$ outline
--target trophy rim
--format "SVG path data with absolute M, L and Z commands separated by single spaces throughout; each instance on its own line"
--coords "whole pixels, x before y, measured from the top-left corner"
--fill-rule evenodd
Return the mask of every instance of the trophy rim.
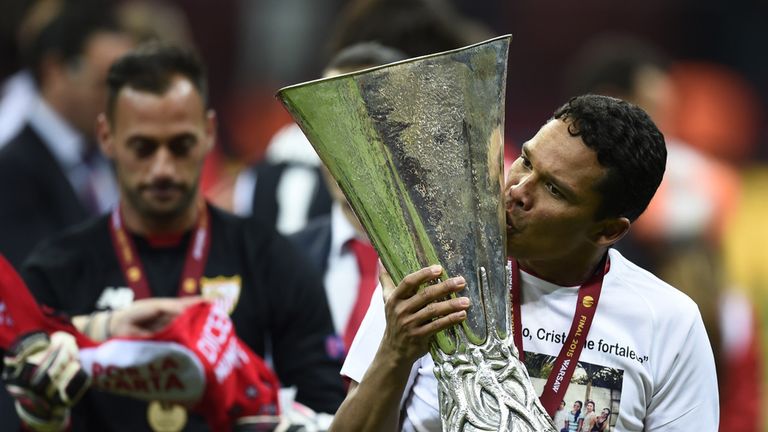
M 287 91 L 302 87 L 311 85 L 322 82 L 344 79 L 353 76 L 366 74 L 380 69 L 387 68 L 398 65 L 451 54 L 489 43 L 504 39 L 511 41 L 513 36 L 510 32 L 496 37 L 465 46 L 445 51 L 409 58 L 386 64 L 341 74 L 330 77 L 316 79 L 285 86 L 277 90 L 275 97 L 281 97 L 281 94 Z

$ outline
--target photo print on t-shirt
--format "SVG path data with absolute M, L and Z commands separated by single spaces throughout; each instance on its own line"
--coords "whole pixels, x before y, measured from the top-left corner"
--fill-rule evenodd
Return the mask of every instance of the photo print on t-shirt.
M 619 412 L 624 370 L 612 368 L 586 362 L 579 361 L 564 395 L 566 410 L 570 410 L 576 401 L 581 401 L 583 405 L 581 412 L 582 416 L 586 415 L 586 401 L 591 400 L 595 402 L 595 414 L 598 419 L 604 408 L 608 408 L 611 414 L 608 419 L 610 431 L 615 425 Z M 537 393 L 541 395 L 555 363 L 556 357 L 549 355 L 525 351 L 525 365 Z

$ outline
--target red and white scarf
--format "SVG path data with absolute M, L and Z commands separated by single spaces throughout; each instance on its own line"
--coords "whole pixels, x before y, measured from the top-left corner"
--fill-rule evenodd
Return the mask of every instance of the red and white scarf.
M 80 349 L 80 358 L 83 368 L 91 376 L 93 388 L 142 399 L 179 403 L 204 416 L 212 430 L 230 430 L 237 420 L 246 417 L 277 418 L 279 413 L 278 398 L 279 383 L 273 372 L 236 335 L 231 321 L 227 313 L 214 304 L 202 303 L 190 307 L 165 328 L 147 338 L 113 338 L 102 343 L 94 342 L 76 329 L 68 320 L 43 311 L 32 297 L 24 283 L 7 261 L 0 254 L 0 348 L 6 350 L 21 335 L 35 331 L 53 332 L 64 331 L 74 336 Z

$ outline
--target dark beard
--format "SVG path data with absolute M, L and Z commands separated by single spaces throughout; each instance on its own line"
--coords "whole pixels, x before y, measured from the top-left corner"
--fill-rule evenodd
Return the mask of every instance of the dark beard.
M 123 195 L 130 206 L 145 219 L 152 222 L 153 225 L 167 225 L 172 223 L 185 213 L 190 207 L 195 204 L 194 200 L 198 189 L 198 182 L 194 182 L 192 188 L 188 188 L 181 186 L 175 186 L 181 190 L 182 194 L 181 198 L 177 205 L 169 209 L 159 209 L 147 204 L 145 200 L 141 197 L 142 190 L 123 188 Z

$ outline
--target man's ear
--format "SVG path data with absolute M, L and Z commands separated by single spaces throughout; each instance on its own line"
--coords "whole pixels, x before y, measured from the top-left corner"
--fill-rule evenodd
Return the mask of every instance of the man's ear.
M 617 218 L 609 218 L 599 222 L 593 236 L 593 241 L 596 245 L 604 247 L 610 247 L 621 239 L 628 231 L 631 223 L 626 217 L 621 217 Z
M 114 139 L 112 133 L 110 124 L 105 113 L 101 113 L 97 118 L 97 137 L 101 151 L 108 159 L 114 159 L 114 155 L 115 151 L 114 146 Z
M 214 110 L 208 110 L 206 113 L 206 153 L 213 149 L 216 140 L 217 132 L 217 118 L 216 114 Z

